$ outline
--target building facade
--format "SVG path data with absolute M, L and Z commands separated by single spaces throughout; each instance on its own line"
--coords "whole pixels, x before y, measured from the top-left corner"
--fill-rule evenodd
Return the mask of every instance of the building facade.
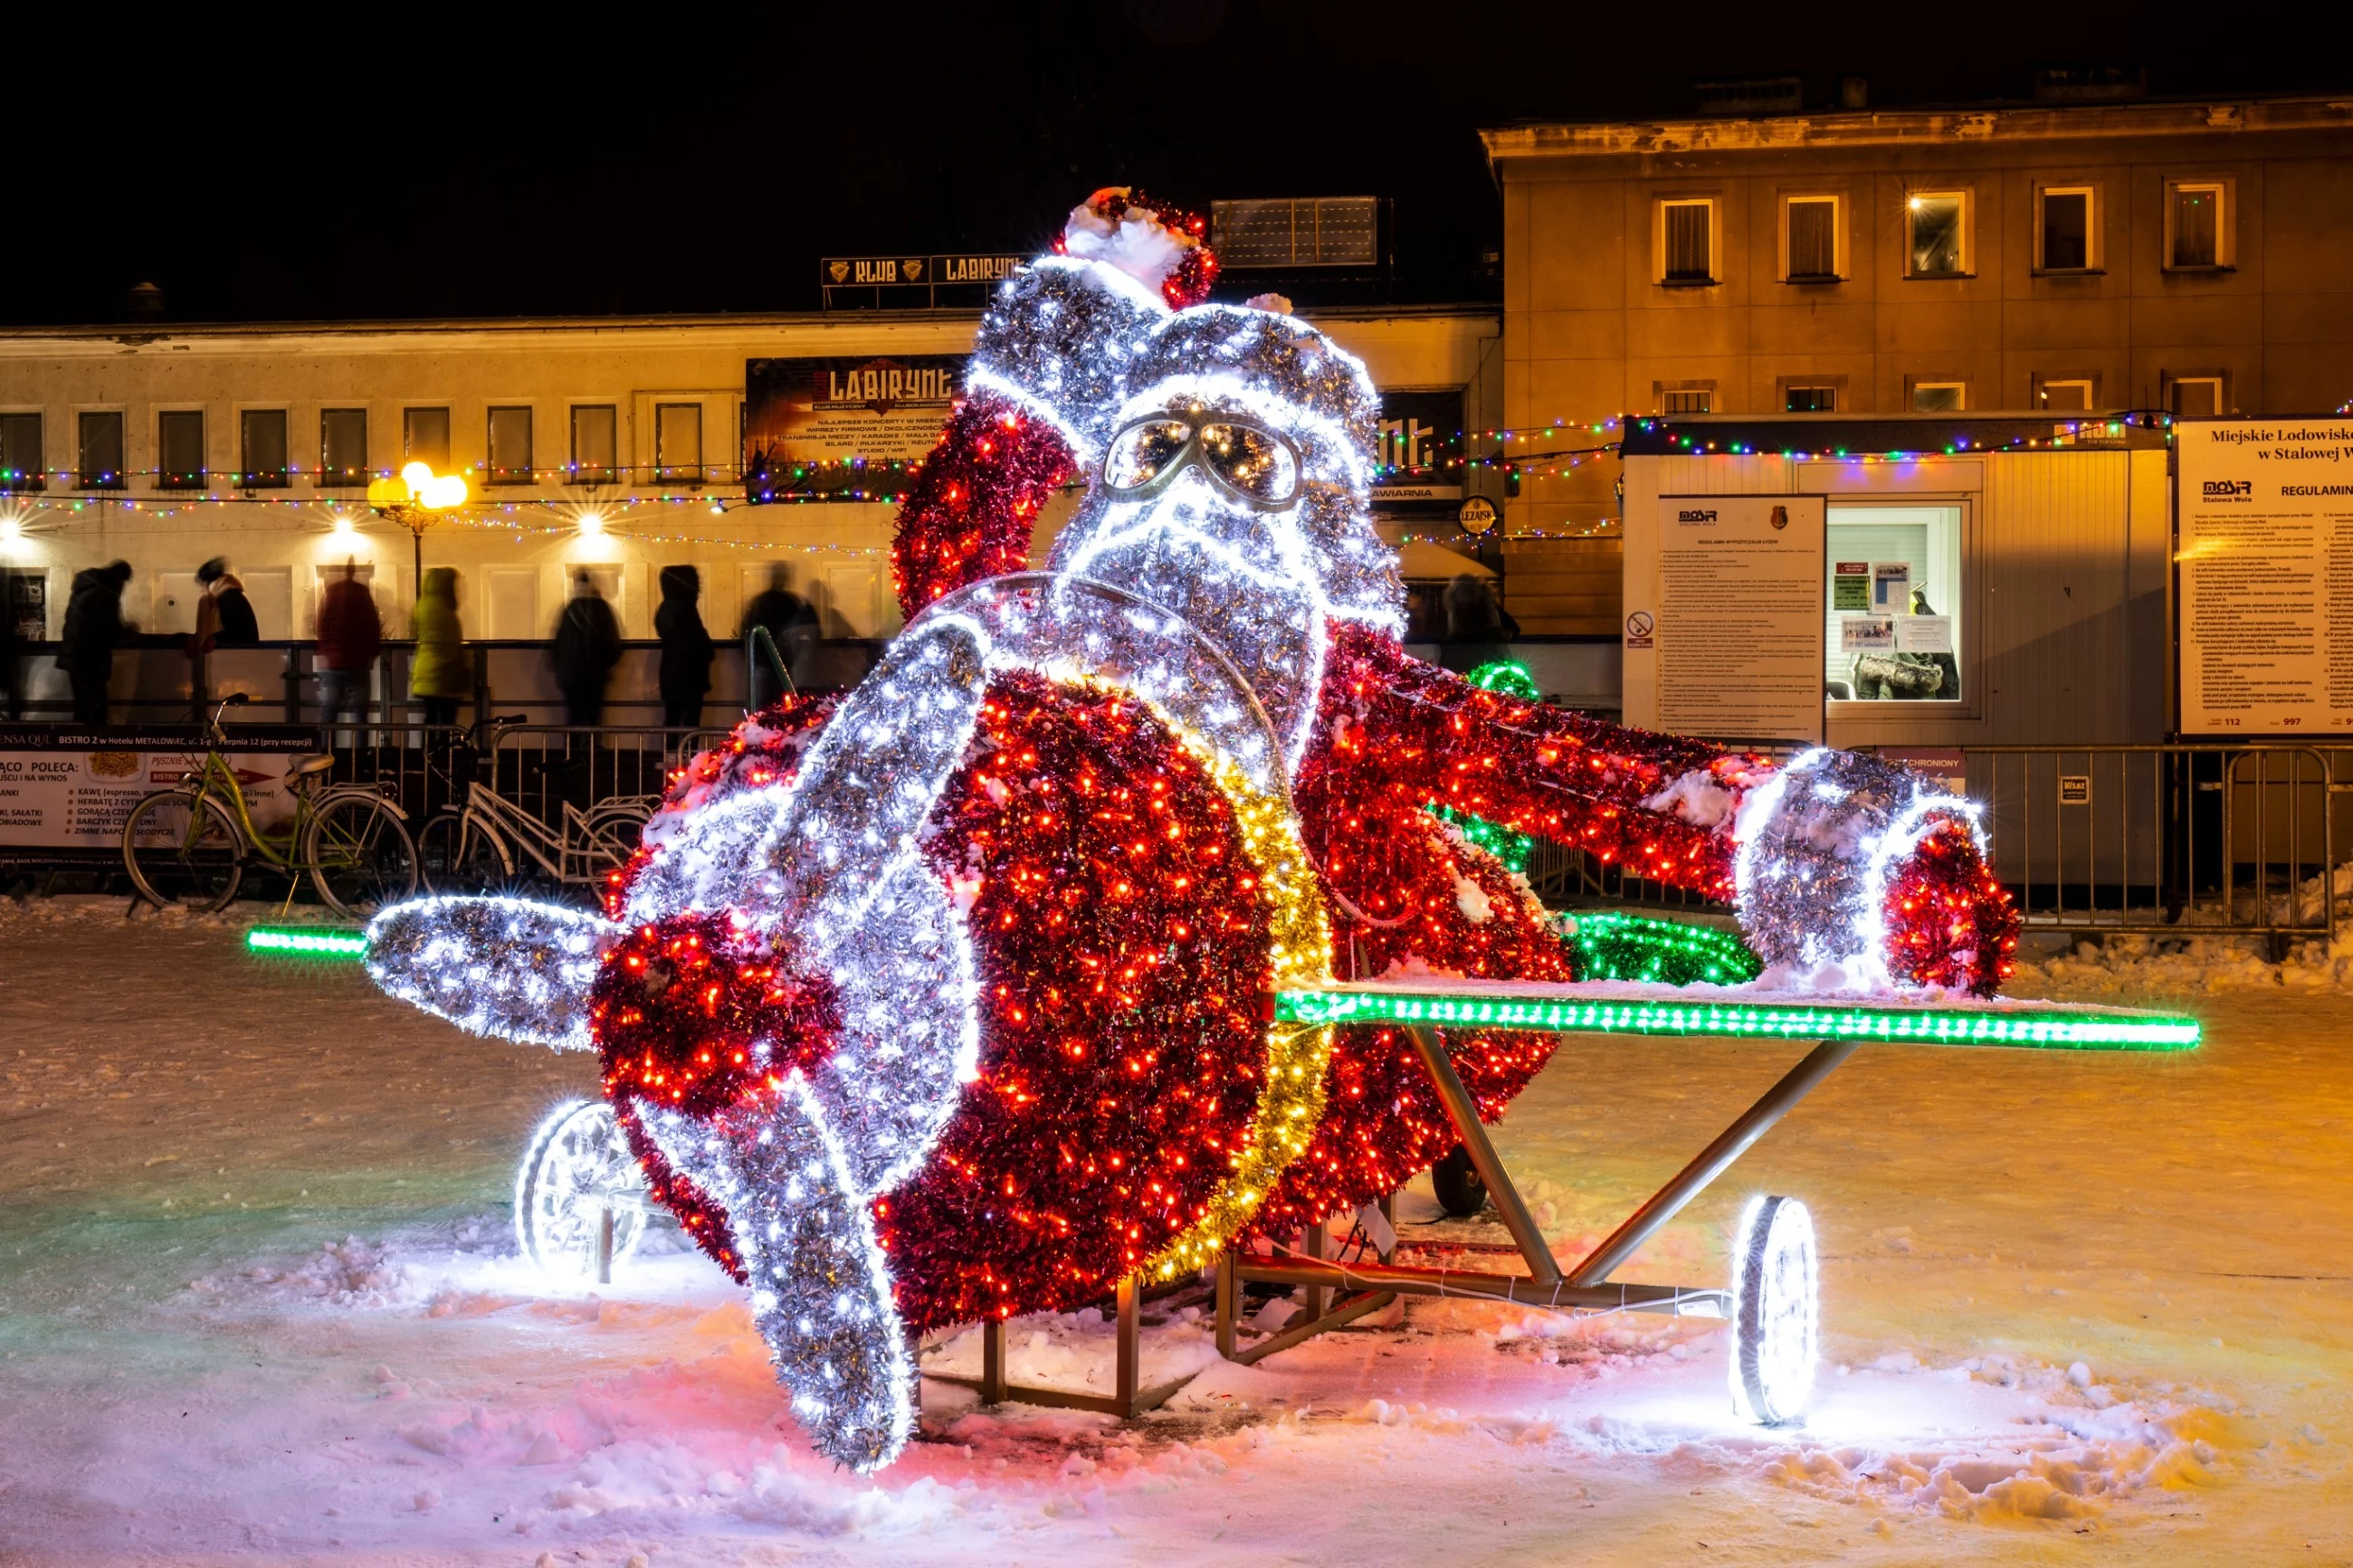
M 1620 605 L 1602 593 L 1614 572 L 1621 470 L 1616 461 L 1548 459 L 1544 454 L 1593 445 L 1588 429 L 1622 416 L 2066 414 L 2144 408 L 2184 415 L 2328 413 L 2353 394 L 2353 99 L 2287 99 L 1822 114 L 1637 123 L 1522 125 L 1482 133 L 1503 195 L 1505 220 L 1504 418 L 1525 465 L 1505 527 L 1519 538 L 1592 539 L 1595 552 L 1582 598 L 1539 629 L 1611 635 Z

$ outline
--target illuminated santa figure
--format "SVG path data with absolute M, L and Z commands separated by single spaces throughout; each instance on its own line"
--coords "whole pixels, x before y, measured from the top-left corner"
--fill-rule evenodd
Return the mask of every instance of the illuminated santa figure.
M 908 626 L 855 691 L 768 710 L 682 771 L 600 917 L 509 900 L 428 899 L 385 912 L 371 931 L 371 967 L 385 988 L 483 1033 L 600 1051 L 606 1090 L 658 1197 L 744 1284 L 797 1412 L 821 1451 L 864 1469 L 889 1461 L 912 1428 L 911 1332 L 1101 1300 L 1120 1278 L 1194 1270 L 1251 1230 L 1282 1233 L 1385 1194 L 1451 1148 L 1454 1135 L 1408 1043 L 1391 1032 L 1274 1022 L 1275 990 L 1385 972 L 1573 982 L 1576 961 L 1523 882 L 1428 809 L 1434 805 L 1590 851 L 1633 875 L 1736 900 L 1749 941 L 1780 980 L 1821 988 L 1938 986 L 1989 994 L 2005 970 L 2016 920 L 1988 871 L 1973 806 L 1886 763 L 1824 751 L 1778 766 L 1482 689 L 1406 655 L 1398 568 L 1369 517 L 1379 400 L 1360 363 L 1284 310 L 1203 302 L 1217 270 L 1197 220 L 1116 189 L 1076 210 L 1060 247 L 1005 281 L 983 321 L 965 397 L 903 506 L 893 561 Z M 1483 1115 L 1495 1116 L 1544 1063 L 1550 1036 L 1455 1032 L 1447 1046 Z M 1023 570 L 1039 509 L 1068 483 L 1085 489 L 1043 573 Z

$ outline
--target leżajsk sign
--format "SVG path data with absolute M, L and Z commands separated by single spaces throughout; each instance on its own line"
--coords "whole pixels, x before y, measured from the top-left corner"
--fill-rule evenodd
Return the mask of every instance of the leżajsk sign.
M 2353 419 L 2345 418 L 2176 420 L 2179 729 L 2185 736 L 2353 733 Z
M 747 499 L 754 503 L 807 500 L 895 501 L 905 490 L 910 469 L 934 447 L 955 399 L 960 395 L 966 360 L 962 354 L 860 358 L 849 356 L 755 359 L 747 361 L 744 464 Z

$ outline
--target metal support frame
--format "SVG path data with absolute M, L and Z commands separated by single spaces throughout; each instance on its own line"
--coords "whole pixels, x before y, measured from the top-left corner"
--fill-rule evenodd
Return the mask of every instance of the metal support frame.
M 1192 1374 L 1149 1388 L 1141 1387 L 1141 1290 L 1132 1275 L 1118 1282 L 1115 1300 L 1114 1393 L 1110 1396 L 1011 1383 L 1008 1365 L 1005 1320 L 992 1318 L 982 1321 L 982 1369 L 979 1377 L 925 1371 L 921 1375 L 933 1381 L 976 1389 L 984 1404 L 1013 1402 L 1106 1414 L 1125 1419 L 1158 1407 L 1192 1379 Z
M 1226 1254 L 1219 1260 L 1215 1300 L 1217 1349 L 1226 1359 L 1248 1364 L 1387 1306 L 1400 1294 L 1478 1299 L 1567 1310 L 1641 1310 L 1677 1312 L 1704 1306 L 1723 1309 L 1725 1288 L 1609 1283 L 1608 1277 L 1859 1047 L 1861 1040 L 1823 1040 L 1571 1270 L 1563 1273 L 1478 1118 L 1476 1105 L 1456 1073 L 1436 1029 L 1416 1026 L 1407 1031 L 1528 1274 L 1405 1266 L 1389 1261 L 1340 1264 L 1323 1258 L 1319 1226 L 1297 1257 L 1266 1259 Z M 1306 1311 L 1284 1331 L 1246 1346 L 1239 1342 L 1241 1286 L 1251 1282 L 1301 1287 Z M 1355 1292 L 1325 1308 L 1324 1291 Z

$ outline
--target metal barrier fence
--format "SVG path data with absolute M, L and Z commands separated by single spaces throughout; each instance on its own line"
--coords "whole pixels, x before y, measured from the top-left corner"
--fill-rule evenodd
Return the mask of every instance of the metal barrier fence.
M 1963 746 L 1967 794 L 1984 804 L 1995 871 L 2017 900 L 2029 931 L 2166 934 L 2232 933 L 2267 936 L 2276 943 L 2333 936 L 2353 907 L 2353 816 L 2336 808 L 2353 785 L 2353 753 L 2308 744 L 2160 744 L 2155 746 Z M 1540 896 L 1556 907 L 1629 904 L 1691 912 L 1729 914 L 1728 905 L 1627 875 L 1590 855 L 1537 841 L 1526 873 Z

